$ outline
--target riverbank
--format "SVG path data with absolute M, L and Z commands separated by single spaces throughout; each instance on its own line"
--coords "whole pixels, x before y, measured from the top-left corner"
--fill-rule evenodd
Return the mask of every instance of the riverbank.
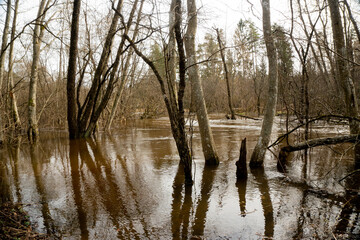
M 0 239 L 6 240 L 9 239 L 32 239 L 30 240 L 37 239 L 35 240 L 42 239 L 40 240 L 51 239 L 47 235 L 43 234 L 37 233 L 33 230 L 30 222 L 29 217 L 23 209 L 21 204 L 14 204 L 10 202 L 6 202 L 0 206 Z

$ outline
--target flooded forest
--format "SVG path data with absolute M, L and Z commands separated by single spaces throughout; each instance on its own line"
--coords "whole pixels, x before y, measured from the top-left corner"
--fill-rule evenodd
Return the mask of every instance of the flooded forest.
M 239 0 L 235 1 L 217 0 L 35 0 L 0 0 L 0 239 L 273 239 L 360 239 L 360 120 L 359 113 L 360 79 L 360 3 L 355 0 Z

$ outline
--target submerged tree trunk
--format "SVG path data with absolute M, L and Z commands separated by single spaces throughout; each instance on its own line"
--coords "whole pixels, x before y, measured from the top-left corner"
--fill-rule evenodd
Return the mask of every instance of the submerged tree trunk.
M 231 92 L 229 75 L 226 62 L 224 51 L 224 47 L 221 40 L 220 35 L 220 33 L 218 29 L 216 29 L 217 34 L 217 38 L 220 51 L 221 57 L 223 63 L 224 69 L 224 73 L 226 82 L 227 90 L 228 102 L 229 110 L 231 115 L 231 119 L 234 120 L 236 119 L 233 108 L 232 101 L 232 97 Z
M 9 57 L 8 64 L 9 68 L 8 73 L 8 88 L 9 104 L 10 122 L 11 128 L 17 132 L 20 130 L 20 124 L 21 126 L 20 120 L 15 93 L 14 91 L 13 68 L 14 63 L 13 56 L 14 41 L 16 30 L 17 14 L 18 10 L 19 0 L 16 0 L 15 3 L 14 10 L 14 14 L 11 33 L 11 41 L 9 51 Z
M 241 145 L 239 159 L 236 163 L 237 170 L 236 171 L 237 180 L 238 182 L 242 180 L 247 179 L 247 168 L 246 161 L 247 157 L 246 138 L 244 138 L 241 143 Z
M 267 103 L 265 109 L 265 113 L 263 121 L 260 135 L 254 150 L 251 157 L 250 164 L 250 168 L 262 167 L 266 151 L 270 140 L 274 118 L 275 117 L 277 100 L 278 86 L 277 59 L 277 55 L 273 37 L 271 33 L 270 8 L 269 0 L 262 0 L 263 18 L 263 26 L 264 38 L 266 47 L 269 66 L 269 83 L 268 96 Z
M 183 45 L 183 40 L 181 34 L 181 0 L 172 0 L 171 9 L 175 15 L 175 19 L 174 28 L 176 40 L 178 46 L 179 60 L 179 89 L 177 93 L 177 101 L 175 97 L 176 93 L 174 92 L 166 93 L 166 83 L 153 62 L 148 58 L 138 49 L 133 41 L 125 33 L 124 36 L 133 48 L 136 54 L 143 59 L 146 64 L 152 69 L 159 83 L 161 92 L 164 100 L 167 111 L 169 116 L 172 134 L 176 143 L 176 144 L 180 158 L 180 164 L 184 166 L 185 180 L 185 185 L 193 185 L 192 174 L 192 158 L 187 139 L 185 128 L 184 111 L 183 100 L 186 83 L 185 80 L 185 55 Z M 176 89 L 170 88 L 172 92 Z
M 188 73 L 191 84 L 192 95 L 194 99 L 197 116 L 201 138 L 202 146 L 206 164 L 211 165 L 219 165 L 219 160 L 215 148 L 215 144 L 213 139 L 212 132 L 210 126 L 203 92 L 200 78 L 199 77 L 199 73 L 198 66 L 196 62 L 196 52 L 195 41 L 197 26 L 197 13 L 196 4 L 195 0 L 187 0 L 188 16 L 188 25 L 187 30 L 185 36 L 185 45 L 187 56 Z

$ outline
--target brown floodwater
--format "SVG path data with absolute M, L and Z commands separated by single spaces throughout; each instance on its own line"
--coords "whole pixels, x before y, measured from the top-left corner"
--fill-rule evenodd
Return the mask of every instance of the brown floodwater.
M 85 140 L 69 141 L 65 132 L 42 132 L 41 140 L 34 147 L 27 144 L 15 147 L 6 147 L 0 151 L 0 183 L 1 199 L 23 203 L 36 231 L 50 234 L 58 238 L 67 239 L 265 239 L 360 239 L 360 227 L 359 174 L 355 173 L 346 179 L 340 180 L 354 170 L 353 150 L 349 143 L 330 147 L 318 147 L 306 152 L 294 153 L 284 167 L 286 171 L 277 168 L 277 148 L 267 153 L 264 170 L 248 171 L 248 180 L 236 182 L 235 163 L 238 159 L 241 139 L 247 137 L 248 161 L 260 130 L 261 122 L 252 120 L 212 120 L 213 134 L 221 162 L 217 168 L 205 167 L 201 147 L 199 132 L 195 131 L 193 135 L 193 166 L 194 186 L 189 188 L 184 186 L 184 177 L 167 118 L 152 120 L 135 121 L 123 129 L 113 130 L 111 134 L 101 133 L 96 140 Z M 341 126 L 321 124 L 313 126 L 313 137 L 347 134 L 347 129 Z M 277 118 L 277 123 L 273 132 L 273 141 L 283 132 L 281 120 Z

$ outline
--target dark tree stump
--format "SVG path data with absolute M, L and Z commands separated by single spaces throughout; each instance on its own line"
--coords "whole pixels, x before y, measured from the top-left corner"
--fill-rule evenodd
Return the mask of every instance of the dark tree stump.
M 241 143 L 240 154 L 239 159 L 236 163 L 237 170 L 236 172 L 237 180 L 246 179 L 247 179 L 247 172 L 246 157 L 247 153 L 246 146 L 246 138 L 244 138 Z

